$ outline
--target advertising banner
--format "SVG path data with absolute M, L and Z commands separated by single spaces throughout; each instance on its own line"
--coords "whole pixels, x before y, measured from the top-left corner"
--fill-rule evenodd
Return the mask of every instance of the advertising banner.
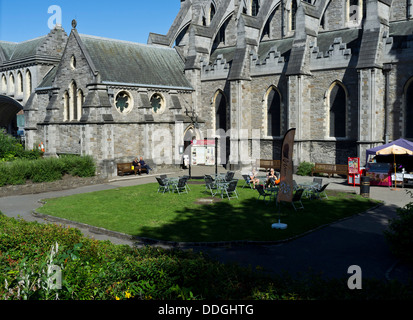
M 285 134 L 281 151 L 281 159 L 280 180 L 278 196 L 277 202 L 285 201 L 283 202 L 292 202 L 293 196 L 293 158 L 294 140 L 296 128 L 291 129 Z

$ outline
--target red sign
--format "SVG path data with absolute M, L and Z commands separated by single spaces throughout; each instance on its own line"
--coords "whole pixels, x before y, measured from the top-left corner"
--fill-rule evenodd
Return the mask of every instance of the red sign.
M 193 140 L 192 143 L 193 146 L 215 146 L 215 140 L 211 140 L 205 139 L 203 140 Z

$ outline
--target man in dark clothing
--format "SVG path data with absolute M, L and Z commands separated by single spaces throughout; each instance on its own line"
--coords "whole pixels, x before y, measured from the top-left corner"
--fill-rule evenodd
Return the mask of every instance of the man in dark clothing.
M 149 170 L 151 170 L 153 169 L 148 166 L 150 165 L 147 165 L 143 159 L 143 157 L 140 157 L 139 163 L 141 168 L 146 168 L 147 170 L 147 174 L 149 174 Z

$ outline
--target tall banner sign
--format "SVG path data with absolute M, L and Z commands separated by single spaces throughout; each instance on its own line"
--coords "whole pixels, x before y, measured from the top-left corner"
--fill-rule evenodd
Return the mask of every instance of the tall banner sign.
M 281 201 L 286 202 L 292 202 L 293 196 L 293 158 L 294 140 L 296 129 L 294 128 L 289 130 L 288 130 L 284 137 L 282 146 L 281 155 L 281 159 L 280 180 L 278 196 L 277 200 L 280 204 Z

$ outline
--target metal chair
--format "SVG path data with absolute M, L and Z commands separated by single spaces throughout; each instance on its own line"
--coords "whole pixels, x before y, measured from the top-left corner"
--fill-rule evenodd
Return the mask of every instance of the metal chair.
M 160 177 L 163 181 L 164 180 L 167 178 L 167 175 L 160 175 Z
M 205 175 L 204 178 L 206 190 L 206 192 L 211 193 L 211 196 L 215 196 L 218 190 L 217 191 L 217 186 L 214 181 L 210 175 Z M 215 189 L 215 193 L 214 191 Z
M 319 188 L 314 190 L 315 197 L 321 200 L 324 198 L 328 200 L 328 197 L 325 191 L 325 190 L 329 184 L 329 183 L 326 184 L 322 186 L 324 187 Z
M 266 201 L 266 197 L 270 197 L 270 198 L 272 197 L 272 193 L 269 193 L 264 190 L 263 185 L 256 185 L 255 188 L 258 192 L 259 193 L 259 197 L 257 199 L 258 201 L 261 197 L 262 196 L 266 205 L 269 203 Z M 270 200 L 271 202 L 271 199 Z
M 292 205 L 295 211 L 297 211 L 297 209 L 304 209 L 304 207 L 301 200 L 304 190 L 305 189 L 298 189 L 295 193 L 292 200 Z M 295 204 L 296 203 L 300 205 L 297 208 Z
M 178 183 L 173 185 L 174 192 L 176 190 L 179 194 L 184 193 L 188 193 L 187 189 L 186 188 L 186 179 L 184 178 L 179 178 L 179 179 Z
M 313 178 L 313 183 L 317 183 L 318 184 L 317 188 L 321 188 L 322 184 L 322 180 L 324 179 L 320 178 Z
M 187 189 L 187 190 L 191 191 L 191 190 L 188 184 L 189 176 L 187 175 L 183 175 L 185 176 L 181 177 L 185 179 L 185 185 Z
M 229 182 L 227 186 L 221 188 L 221 198 L 225 197 L 224 196 L 224 194 L 225 192 L 229 200 L 232 198 L 238 198 L 238 195 L 236 189 L 238 182 L 238 180 L 231 180 L 233 181 Z M 231 194 L 233 194 L 236 196 L 231 197 Z
M 235 174 L 235 172 L 233 171 L 228 171 L 225 176 L 225 181 L 228 182 L 232 181 Z
M 159 185 L 158 190 L 158 194 L 161 191 L 163 191 L 164 194 L 167 190 L 170 191 L 169 189 L 169 185 L 165 183 L 163 179 L 156 177 L 156 179 Z
M 241 187 L 243 188 L 247 186 L 251 188 L 252 190 L 253 188 L 253 187 L 250 179 L 248 175 L 242 175 L 242 176 L 244 179 L 244 185 Z

